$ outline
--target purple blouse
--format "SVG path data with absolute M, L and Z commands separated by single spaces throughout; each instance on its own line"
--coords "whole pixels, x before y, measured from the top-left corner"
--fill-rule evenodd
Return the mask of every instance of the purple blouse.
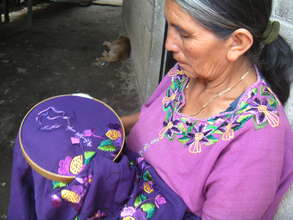
M 204 120 L 190 117 L 179 112 L 185 101 L 184 90 L 189 80 L 182 72 L 179 65 L 175 65 L 163 80 L 141 110 L 140 119 L 133 127 L 128 137 L 127 142 L 129 148 L 143 155 L 146 161 L 152 165 L 161 177 L 184 201 L 190 210 L 204 220 L 214 220 L 218 219 L 233 220 L 240 220 L 273 219 L 282 196 L 293 182 L 293 134 L 282 106 L 267 84 L 258 73 L 258 80 L 242 94 L 235 107 L 217 115 Z

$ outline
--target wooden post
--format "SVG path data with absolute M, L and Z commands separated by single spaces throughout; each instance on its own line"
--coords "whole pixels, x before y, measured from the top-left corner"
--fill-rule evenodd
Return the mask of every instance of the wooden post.
M 32 1 L 34 0 L 27 0 L 27 11 L 28 23 L 28 27 L 31 28 L 32 26 L 32 7 L 33 3 Z

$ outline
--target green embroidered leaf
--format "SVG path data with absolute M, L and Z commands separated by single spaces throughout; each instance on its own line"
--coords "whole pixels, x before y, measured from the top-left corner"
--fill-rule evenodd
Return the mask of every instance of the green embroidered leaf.
M 175 89 L 177 89 L 181 87 L 181 82 L 177 80 L 176 81 L 175 80 L 173 84 Z
M 265 90 L 266 87 L 262 86 L 261 86 L 260 90 L 260 94 L 263 95 L 267 95 L 268 94 Z
M 116 151 L 116 147 L 114 146 L 112 141 L 109 139 L 102 141 L 98 147 L 98 149 L 103 151 L 112 152 Z
M 243 127 L 247 121 L 249 121 L 252 117 L 253 119 L 253 115 L 243 115 L 239 117 L 237 121 L 239 124 L 240 122 L 240 124 L 234 127 L 233 128 L 234 131 L 236 131 Z
M 210 136 L 207 136 L 208 141 L 210 141 L 205 145 L 211 145 L 218 142 L 218 139 L 212 135 L 208 135 Z
M 252 91 L 252 92 L 255 96 L 258 92 L 258 88 L 253 88 Z
M 177 128 L 182 132 L 186 132 L 187 130 L 183 123 L 180 123 L 180 125 L 179 123 Z
M 142 205 L 141 208 L 145 213 L 146 211 L 147 216 L 145 217 L 148 219 L 152 218 L 154 215 L 156 210 L 156 206 L 154 204 L 150 203 L 146 203 Z
M 184 123 L 188 122 L 188 119 L 184 117 L 183 116 L 180 120 Z
M 172 111 L 168 111 L 166 114 L 165 121 L 169 121 L 172 115 Z
M 143 180 L 146 182 L 154 180 L 153 179 L 149 171 L 145 171 L 143 174 Z
M 68 184 L 61 182 L 56 181 L 52 181 L 53 189 L 61 188 L 67 186 Z
M 172 82 L 170 86 L 170 89 L 175 90 L 175 82 Z
M 168 88 L 166 93 L 166 97 L 170 97 L 171 92 L 170 88 Z
M 207 121 L 209 125 L 210 124 L 214 124 L 215 123 L 217 119 L 213 118 L 212 118 Z
M 256 124 L 258 123 L 254 120 L 255 129 L 258 130 L 263 128 L 267 126 L 268 125 L 268 121 L 266 121 L 260 124 Z
M 220 135 L 224 133 L 219 129 L 216 130 L 212 133 L 215 134 L 219 134 Z
M 113 144 L 112 140 L 108 139 L 103 141 L 102 141 L 99 146 L 99 147 L 104 146 L 113 145 Z
M 110 146 L 102 146 L 97 148 L 100 150 L 110 152 L 115 152 L 116 151 L 116 147 L 112 145 L 108 145 Z
M 190 137 L 186 136 L 182 136 L 184 137 L 178 138 L 178 141 L 183 144 L 185 144 L 189 142 L 190 141 Z
M 193 127 L 194 126 L 188 126 L 187 129 L 187 133 L 192 133 Z
M 212 125 L 208 125 L 206 128 L 207 130 L 211 130 L 215 131 L 218 130 L 218 126 Z
M 88 151 L 84 153 L 84 160 L 85 158 L 84 164 L 87 165 L 89 164 L 92 159 L 96 154 L 96 152 Z
M 250 114 L 248 115 L 243 115 L 239 116 L 239 118 L 237 119 L 237 123 L 238 122 L 242 124 L 244 124 L 248 121 L 254 116 Z
M 240 104 L 240 108 L 237 112 L 237 114 L 240 114 L 246 111 L 249 106 L 249 104 L 245 102 L 243 102 Z
M 134 205 L 136 208 L 144 201 L 148 199 L 147 198 L 144 194 L 141 194 L 137 196 L 135 200 Z
M 236 131 L 243 127 L 243 124 L 241 124 L 236 126 L 232 129 L 235 131 Z
M 261 95 L 264 96 L 269 96 L 273 97 L 273 95 L 268 87 L 262 86 L 261 89 Z
M 227 119 L 232 117 L 234 113 L 233 114 L 229 114 L 225 115 L 223 119 Z
M 271 107 L 276 108 L 278 103 L 276 99 L 272 97 L 273 98 L 269 98 L 268 101 L 268 103 Z
M 77 216 L 73 219 L 76 220 L 80 220 L 79 216 Z

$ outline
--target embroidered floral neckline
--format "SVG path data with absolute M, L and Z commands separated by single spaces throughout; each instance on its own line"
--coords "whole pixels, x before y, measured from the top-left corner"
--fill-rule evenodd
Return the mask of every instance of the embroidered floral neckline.
M 244 126 L 244 124 L 252 119 L 256 129 L 260 129 L 269 125 L 273 127 L 279 127 L 279 113 L 277 112 L 277 108 L 280 104 L 278 100 L 266 83 L 258 73 L 258 80 L 246 90 L 240 98 L 236 107 L 231 111 L 227 111 L 211 117 L 207 119 L 197 119 L 180 113 L 180 109 L 184 106 L 185 102 L 184 90 L 189 81 L 189 80 L 178 64 L 169 71 L 168 76 L 171 77 L 171 83 L 166 92 L 165 96 L 162 100 L 162 107 L 165 114 L 165 118 L 163 122 L 163 127 L 160 131 L 157 138 L 153 139 L 150 143 L 145 144 L 144 148 L 140 153 L 142 154 L 153 145 L 165 138 L 171 141 L 177 140 L 193 154 L 198 154 L 203 152 L 203 147 L 212 145 L 220 141 L 227 141 L 232 140 L 235 136 L 235 132 Z

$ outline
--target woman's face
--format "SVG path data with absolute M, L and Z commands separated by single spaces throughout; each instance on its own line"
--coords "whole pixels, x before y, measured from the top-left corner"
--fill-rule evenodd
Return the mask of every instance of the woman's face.
M 173 53 L 173 57 L 180 65 L 189 77 L 193 78 L 197 78 L 199 77 L 208 80 L 212 80 L 217 78 L 219 74 L 226 70 L 228 63 L 226 56 L 228 50 L 224 40 L 219 38 L 210 31 L 206 29 L 198 23 L 183 9 L 173 0 L 166 0 L 165 9 L 165 16 L 168 23 L 168 33 L 165 46 L 167 50 Z

